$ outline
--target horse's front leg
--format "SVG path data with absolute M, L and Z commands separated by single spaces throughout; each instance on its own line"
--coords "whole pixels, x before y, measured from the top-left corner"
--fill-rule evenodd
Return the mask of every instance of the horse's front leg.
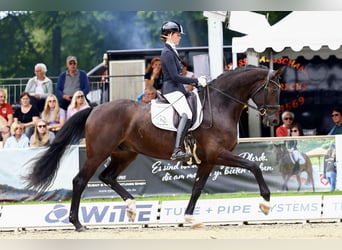
M 217 165 L 222 165 L 226 166 L 237 167 L 249 170 L 255 177 L 259 187 L 260 193 L 264 200 L 260 202 L 259 207 L 263 213 L 267 215 L 269 213 L 270 207 L 270 191 L 265 181 L 260 168 L 253 162 L 249 160 L 240 157 L 227 150 L 223 150 L 218 156 L 216 162 Z
M 193 229 L 194 228 L 199 228 L 203 226 L 203 223 L 195 220 L 193 217 L 193 212 L 195 208 L 197 201 L 201 194 L 201 192 L 208 178 L 210 173 L 215 165 L 201 164 L 198 167 L 197 173 L 194 184 L 193 183 L 192 193 L 187 207 L 185 211 L 185 222 L 190 223 Z

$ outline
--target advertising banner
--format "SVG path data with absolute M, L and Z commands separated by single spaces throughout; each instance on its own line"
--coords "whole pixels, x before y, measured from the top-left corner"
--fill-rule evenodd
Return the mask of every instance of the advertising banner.
M 291 191 L 330 191 L 330 186 L 325 171 L 326 156 L 331 145 L 336 145 L 336 152 L 342 147 L 341 136 L 317 136 L 308 138 L 304 137 L 296 138 L 299 152 L 304 156 L 305 162 L 301 164 L 300 169 L 295 169 L 292 153 L 287 150 L 287 142 L 292 139 L 260 138 L 254 142 L 249 139 L 239 143 L 234 153 L 255 163 L 261 170 L 267 184 L 272 192 Z M 72 146 L 63 157 L 55 179 L 47 191 L 43 193 L 38 193 L 33 190 L 26 190 L 23 177 L 28 173 L 30 166 L 27 162 L 41 153 L 45 149 L 32 149 L 0 150 L 0 201 L 39 200 L 65 200 L 70 199 L 72 191 L 72 180 L 82 166 L 85 160 L 85 147 Z M 134 196 L 148 196 L 169 195 L 190 194 L 196 177 L 197 165 L 186 165 L 139 155 L 135 161 L 117 177 L 118 182 L 129 192 Z M 258 185 L 252 173 L 243 168 L 235 168 L 228 166 L 215 166 L 208 179 L 202 193 L 207 194 L 247 192 L 259 193 Z M 106 198 L 119 197 L 116 193 L 106 185 L 99 181 L 98 176 L 106 167 L 110 159 L 106 160 L 99 168 L 88 184 L 82 195 L 82 199 L 97 198 Z M 337 174 L 336 189 L 342 190 L 342 181 L 339 172 L 341 160 L 339 154 L 336 154 L 336 164 Z

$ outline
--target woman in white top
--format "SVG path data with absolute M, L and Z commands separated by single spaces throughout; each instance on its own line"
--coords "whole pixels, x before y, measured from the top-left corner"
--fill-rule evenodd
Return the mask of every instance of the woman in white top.
M 44 107 L 45 101 L 48 95 L 53 93 L 53 84 L 51 80 L 46 75 L 47 69 L 46 65 L 42 63 L 37 63 L 34 68 L 35 72 L 35 77 L 31 78 L 28 82 L 24 91 L 30 93 L 30 103 L 34 106 L 40 111 L 41 113 Z
M 79 90 L 75 92 L 72 98 L 70 105 L 68 106 L 67 113 L 67 119 L 68 119 L 76 113 L 81 110 L 86 108 L 90 107 L 84 95 L 83 91 Z
M 11 135 L 6 141 L 4 148 L 28 148 L 29 146 L 29 139 L 23 131 L 24 131 L 24 127 L 19 123 L 15 122 L 13 122 L 11 126 Z
M 50 94 L 46 99 L 45 105 L 43 110 L 41 114 L 41 118 L 46 121 L 47 121 L 48 124 L 47 129 L 50 131 L 55 132 L 59 131 L 64 124 L 66 119 L 66 113 L 61 107 L 60 109 L 59 103 L 57 98 L 54 94 Z

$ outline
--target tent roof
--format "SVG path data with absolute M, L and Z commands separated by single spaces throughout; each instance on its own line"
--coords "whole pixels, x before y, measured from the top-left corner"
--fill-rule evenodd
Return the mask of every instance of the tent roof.
M 291 58 L 295 58 L 300 55 L 304 56 L 305 58 L 310 59 L 316 55 L 326 58 L 335 54 L 338 58 L 342 58 L 342 33 L 340 30 L 340 25 L 342 22 L 342 11 L 293 11 L 288 15 L 277 23 L 269 27 L 265 26 L 263 30 L 259 32 L 254 32 L 242 37 L 235 37 L 232 41 L 232 49 L 233 53 L 243 53 L 249 51 L 256 52 L 262 54 L 267 54 L 271 48 L 275 58 L 286 56 Z

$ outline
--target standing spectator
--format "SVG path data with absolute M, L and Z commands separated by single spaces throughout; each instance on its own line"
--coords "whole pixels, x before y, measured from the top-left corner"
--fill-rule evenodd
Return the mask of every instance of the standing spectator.
M 86 72 L 77 68 L 77 64 L 78 62 L 76 56 L 67 56 L 66 62 L 67 70 L 59 75 L 56 88 L 56 94 L 59 104 L 62 109 L 67 110 L 67 109 L 71 102 L 72 97 L 77 90 L 82 90 L 83 94 L 86 95 L 90 92 L 90 84 Z
M 0 89 L 0 126 L 8 125 L 10 127 L 13 122 L 13 112 L 12 108 L 10 104 L 6 102 L 6 93 L 5 89 Z
M 329 132 L 328 135 L 331 135 L 342 134 L 342 109 L 339 107 L 335 107 L 332 109 L 332 113 L 331 115 L 332 119 L 335 124 Z
M 283 124 L 279 126 L 276 130 L 276 136 L 279 137 L 284 137 L 289 136 L 290 133 L 289 132 L 292 125 L 294 119 L 294 115 L 293 113 L 289 111 L 284 111 L 286 112 L 283 112 L 281 117 L 282 117 Z
M 30 100 L 31 104 L 37 108 L 39 112 L 43 112 L 42 111 L 44 107 L 45 101 L 48 95 L 53 93 L 53 84 L 51 80 L 51 79 L 46 76 L 47 69 L 46 65 L 42 63 L 39 63 L 35 65 L 34 70 L 36 76 L 30 79 L 29 80 L 24 91 L 29 93 L 30 95 Z
M 66 112 L 62 109 L 59 106 L 59 104 L 57 98 L 54 94 L 50 94 L 47 98 L 44 107 L 43 111 L 41 114 L 41 118 L 45 121 L 47 121 L 47 129 L 50 131 L 55 132 L 59 131 L 64 124 L 66 119 Z
M 336 151 L 335 144 L 331 144 L 328 149 L 327 153 L 324 157 L 324 164 L 323 177 L 328 180 L 328 181 L 330 185 L 330 190 L 331 192 L 335 191 L 336 187 L 337 168 L 336 165 Z
M 189 71 L 188 72 L 188 67 L 186 62 L 183 60 L 181 61 L 182 67 L 182 76 L 188 77 L 195 78 L 195 76 L 193 72 Z M 184 84 L 185 89 L 188 91 L 192 91 L 194 88 L 195 87 L 191 84 Z
M 25 131 L 25 133 L 29 139 L 33 133 L 34 127 L 39 118 L 39 113 L 38 109 L 34 106 L 30 104 L 30 96 L 28 92 L 23 92 L 20 96 L 20 108 L 16 109 L 14 113 L 14 122 L 19 123 L 21 123 L 21 125 Z
M 84 109 L 90 107 L 82 91 L 80 90 L 79 90 L 75 92 L 73 96 L 70 104 L 67 110 L 67 119 L 68 119 L 72 116 L 79 111 Z
M 23 131 L 24 127 L 23 128 L 22 124 L 18 123 L 16 121 L 12 123 L 11 130 L 11 135 L 6 141 L 4 148 L 28 148 L 29 146 L 29 139 Z
M 9 125 L 5 125 L 5 126 L 1 128 L 0 144 L 0 148 L 3 148 L 5 144 L 7 139 L 9 138 L 11 134 L 10 133 L 10 127 Z
M 145 87 L 149 86 L 153 86 L 156 90 L 161 90 L 163 82 L 162 75 L 161 62 L 159 57 L 154 57 L 151 61 L 151 62 L 147 68 L 144 76 L 145 86 Z
M 39 120 L 36 125 L 34 131 L 34 132 L 30 139 L 30 147 L 38 147 L 47 146 L 54 140 L 55 136 L 55 134 L 47 129 L 47 122 L 43 120 Z

